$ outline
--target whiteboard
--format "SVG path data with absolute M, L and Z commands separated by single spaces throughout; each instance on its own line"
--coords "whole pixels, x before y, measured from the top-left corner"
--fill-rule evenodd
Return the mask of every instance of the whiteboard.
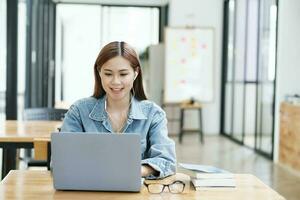
M 192 98 L 201 102 L 209 102 L 213 101 L 214 81 L 213 82 L 214 68 L 214 30 L 211 28 L 172 28 L 166 28 L 165 37 L 166 41 L 165 48 L 165 80 L 164 103 L 179 103 L 185 100 L 188 100 Z

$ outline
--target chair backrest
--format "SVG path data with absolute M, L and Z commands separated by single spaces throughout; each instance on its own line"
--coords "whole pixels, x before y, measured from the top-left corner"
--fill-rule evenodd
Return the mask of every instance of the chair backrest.
M 24 111 L 23 115 L 23 119 L 26 120 L 54 120 L 60 120 L 62 121 L 66 112 L 69 110 L 65 109 L 47 108 L 26 108 Z

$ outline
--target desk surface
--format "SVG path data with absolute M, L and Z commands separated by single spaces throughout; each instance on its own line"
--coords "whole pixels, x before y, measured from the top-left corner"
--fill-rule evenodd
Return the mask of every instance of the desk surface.
M 56 191 L 53 187 L 52 177 L 49 171 L 25 171 L 15 170 L 10 172 L 0 184 L 0 199 L 29 199 L 33 200 L 38 199 L 73 199 L 71 200 L 83 199 L 87 200 L 94 199 L 113 199 L 115 200 L 120 199 L 124 200 L 129 199 L 180 199 L 189 199 L 226 200 L 232 200 L 236 199 L 239 200 L 243 199 L 256 200 L 265 200 L 269 199 L 276 200 L 282 200 L 285 199 L 254 176 L 249 174 L 240 174 L 236 175 L 237 184 L 237 188 L 212 188 L 199 191 L 195 191 L 192 187 L 188 194 L 176 194 L 176 195 L 165 192 L 159 195 L 155 194 L 150 195 L 145 187 L 142 188 L 141 192 L 137 193 L 115 192 L 94 192 L 72 191 Z
M 56 131 L 61 125 L 63 123 L 60 121 L 23 121 L 11 120 L 8 120 L 4 121 L 0 121 L 0 142 L 34 142 L 35 139 L 39 138 L 47 140 L 50 140 L 50 136 L 52 132 Z

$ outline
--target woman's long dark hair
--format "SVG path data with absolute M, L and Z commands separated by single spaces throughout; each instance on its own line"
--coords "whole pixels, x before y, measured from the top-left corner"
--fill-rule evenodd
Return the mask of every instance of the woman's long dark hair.
M 143 84 L 141 67 L 140 62 L 138 58 L 138 56 L 134 49 L 128 44 L 122 41 L 123 42 L 114 41 L 104 46 L 100 52 L 98 56 L 94 65 L 94 75 L 95 79 L 94 88 L 94 92 L 92 96 L 98 99 L 99 98 L 103 97 L 106 93 L 102 86 L 101 79 L 99 73 L 101 69 L 104 64 L 105 63 L 111 59 L 118 56 L 122 56 L 124 59 L 128 60 L 133 70 L 138 72 L 138 76 L 136 78 L 133 83 L 133 87 L 131 91 L 134 96 L 139 100 L 146 100 L 147 98 L 144 91 Z

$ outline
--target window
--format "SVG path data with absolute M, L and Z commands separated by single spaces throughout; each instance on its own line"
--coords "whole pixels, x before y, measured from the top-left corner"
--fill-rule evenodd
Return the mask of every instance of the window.
M 4 0 L 0 0 L 0 72 L 1 70 L 0 77 L 0 120 L 4 120 L 5 118 L 5 103 L 6 99 L 5 95 L 6 89 L 6 29 L 6 1 Z
M 56 101 L 64 101 L 68 103 L 72 103 L 79 98 L 90 96 L 93 92 L 94 77 L 93 76 L 93 68 L 95 60 L 101 48 L 110 41 L 126 41 L 136 48 L 142 59 L 149 45 L 154 44 L 158 44 L 159 40 L 159 8 L 147 7 L 108 6 L 97 5 L 67 4 L 57 4 L 56 31 L 56 84 L 55 88 L 56 92 Z M 143 68 L 144 75 L 147 70 Z M 146 75 L 143 79 L 147 79 Z

